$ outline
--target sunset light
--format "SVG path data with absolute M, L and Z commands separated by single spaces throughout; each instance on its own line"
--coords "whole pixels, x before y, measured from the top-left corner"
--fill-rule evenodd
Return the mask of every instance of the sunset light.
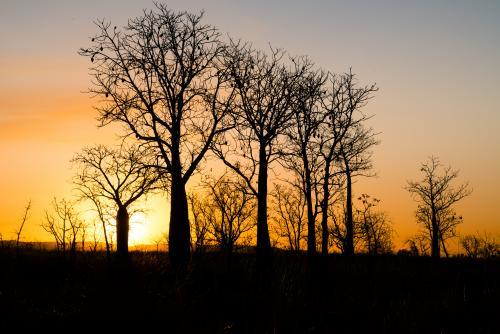
M 50 331 L 122 331 L 199 333 L 498 333 L 500 237 L 500 1 L 368 1 L 121 0 L 117 1 L 27 0 L 0 2 L 0 304 L 0 332 Z

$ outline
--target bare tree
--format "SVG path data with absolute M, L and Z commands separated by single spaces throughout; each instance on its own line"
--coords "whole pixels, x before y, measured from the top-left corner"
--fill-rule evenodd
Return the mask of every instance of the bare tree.
M 206 198 L 202 199 L 200 195 L 192 193 L 188 197 L 189 204 L 191 211 L 192 215 L 191 219 L 192 223 L 191 227 L 192 231 L 191 233 L 192 237 L 192 247 L 195 252 L 202 252 L 205 248 L 208 240 L 208 232 L 214 218 L 214 214 L 212 211 L 207 199 Z
M 271 194 L 274 203 L 273 204 L 274 212 L 273 219 L 276 223 L 278 237 L 285 238 L 289 249 L 298 253 L 303 247 L 303 242 L 306 236 L 305 231 L 307 224 L 306 218 L 307 214 L 307 206 L 303 194 L 289 186 L 282 186 L 277 184 Z
M 232 253 L 236 244 L 241 236 L 253 229 L 254 225 L 254 214 L 255 204 L 254 197 L 248 193 L 244 181 L 236 181 L 232 180 L 225 175 L 218 179 L 211 179 L 205 182 L 208 189 L 207 198 L 207 202 L 209 209 L 212 214 L 212 219 L 209 220 L 209 226 L 208 233 L 216 244 L 223 250 L 229 253 Z
M 323 166 L 321 174 L 322 191 L 321 208 L 322 216 L 321 220 L 322 238 L 322 254 L 328 254 L 329 238 L 328 218 L 330 202 L 332 198 L 332 188 L 335 184 L 338 173 L 334 170 L 342 159 L 340 145 L 343 141 L 345 147 L 349 141 L 344 139 L 347 133 L 352 133 L 354 127 L 359 128 L 369 117 L 362 112 L 362 108 L 366 105 L 373 95 L 378 89 L 375 84 L 364 86 L 359 86 L 353 73 L 350 71 L 342 75 L 330 75 L 328 84 L 325 89 L 325 93 L 321 102 L 324 115 L 322 123 L 318 131 L 319 135 L 319 152 L 323 160 Z M 343 148 L 347 158 L 351 159 L 352 155 L 347 148 Z M 344 252 L 351 253 L 353 250 L 350 244 Z
M 371 147 L 379 143 L 375 138 L 372 128 L 364 128 L 360 123 L 350 129 L 346 134 L 340 143 L 340 158 L 342 162 L 342 171 L 345 175 L 346 183 L 346 217 L 345 221 L 346 227 L 345 254 L 350 255 L 354 253 L 354 236 L 355 230 L 353 216 L 352 190 L 353 178 L 357 176 L 363 176 L 368 177 L 374 175 L 371 171 L 372 167 L 372 156 Z
M 433 257 L 440 257 L 440 244 L 443 240 L 444 227 L 448 225 L 456 226 L 457 221 L 451 206 L 472 193 L 467 182 L 456 187 L 452 187 L 452 181 L 458 177 L 458 171 L 450 169 L 452 167 L 443 167 L 442 173 L 440 170 L 442 166 L 438 158 L 431 156 L 428 162 L 423 163 L 420 170 L 424 175 L 420 181 L 408 181 L 406 188 L 412 196 L 419 204 L 417 212 L 417 222 L 424 223 L 424 227 L 430 236 L 431 244 L 431 253 Z
M 76 246 L 79 234 L 84 223 L 80 218 L 78 213 L 75 208 L 73 203 L 65 199 L 58 200 L 55 197 L 52 202 L 52 212 L 46 211 L 45 214 L 45 220 L 41 227 L 47 232 L 52 235 L 56 243 L 57 249 L 65 254 L 69 249 L 73 254 L 76 250 Z
M 108 202 L 113 204 L 116 215 L 117 255 L 126 256 L 128 252 L 129 214 L 130 207 L 143 196 L 156 189 L 157 175 L 154 169 L 144 165 L 143 160 L 145 152 L 138 147 L 122 145 L 119 149 L 114 149 L 101 145 L 84 148 L 81 153 L 77 154 L 72 160 L 78 169 L 73 181 L 83 198 L 91 200 L 95 206 L 100 216 L 102 215 L 102 203 Z
M 449 208 L 441 211 L 437 214 L 437 218 L 439 230 L 439 242 L 441 247 L 447 258 L 449 254 L 446 247 L 446 241 L 457 236 L 456 230 L 457 226 L 463 222 L 463 217 L 456 214 L 454 210 Z M 423 227 L 421 234 L 427 238 L 429 245 L 432 244 L 432 212 L 429 207 L 419 205 L 416 212 L 416 217 L 417 223 L 421 224 Z
M 284 51 L 271 49 L 269 55 L 248 47 L 233 43 L 232 47 L 231 76 L 232 81 L 238 93 L 233 115 L 236 127 L 213 145 L 213 149 L 217 156 L 231 169 L 246 182 L 248 190 L 257 198 L 257 256 L 268 255 L 271 250 L 268 222 L 267 204 L 268 194 L 268 178 L 269 166 L 280 156 L 281 150 L 277 148 L 293 116 L 292 108 L 295 87 L 301 75 L 308 70 L 309 64 L 297 62 L 287 65 L 284 60 L 285 56 Z
M 358 222 L 360 237 L 368 254 L 376 255 L 391 252 L 393 248 L 393 244 L 392 239 L 393 229 L 389 222 L 387 215 L 383 212 L 378 212 L 374 210 L 380 201 L 379 199 L 370 197 L 368 194 L 362 194 L 358 199 L 361 203 L 360 207 L 356 209 L 357 217 L 355 218 Z
M 474 235 L 473 234 L 464 236 L 465 237 L 460 238 L 460 244 L 464 249 L 467 256 L 474 258 L 482 257 L 485 258 L 492 257 L 500 255 L 500 246 L 498 242 L 493 238 L 485 234 L 482 236 L 478 233 Z
M 220 40 L 220 33 L 212 26 L 202 23 L 203 13 L 195 15 L 190 13 L 170 11 L 165 4 L 155 3 L 155 10 L 145 10 L 142 16 L 130 20 L 123 30 L 103 21 L 97 22 L 98 33 L 92 40 L 92 47 L 80 49 L 80 54 L 92 60 L 91 74 L 93 81 L 91 92 L 105 99 L 104 105 L 99 108 L 101 125 L 117 122 L 125 125 L 127 135 L 136 137 L 141 143 L 154 151 L 157 158 L 155 164 L 170 180 L 170 205 L 169 253 L 173 266 L 184 265 L 188 262 L 190 254 L 190 227 L 185 186 L 204 158 L 213 139 L 232 125 L 225 121 L 234 94 L 224 64 L 226 49 Z
M 307 229 L 308 233 L 307 242 L 307 250 L 308 254 L 314 254 L 316 251 L 316 218 L 319 212 L 319 196 L 317 196 L 319 180 L 317 180 L 318 172 L 323 162 L 319 153 L 319 144 L 317 139 L 320 135 L 318 131 L 325 115 L 322 111 L 321 101 L 324 91 L 324 85 L 328 77 L 324 72 L 311 70 L 304 73 L 298 82 L 296 89 L 296 99 L 294 100 L 292 124 L 286 132 L 287 136 L 287 144 L 283 154 L 283 161 L 285 166 L 294 173 L 300 184 L 298 188 L 302 193 L 306 203 L 307 213 Z M 307 67 L 311 66 L 309 60 L 305 58 L 300 58 L 294 61 L 305 63 Z
M 99 232 L 99 223 L 95 220 L 93 220 L 91 226 L 92 227 L 91 234 L 92 239 L 91 240 L 89 248 L 91 252 L 96 253 L 101 239 L 98 230 Z
M 31 200 L 29 200 L 28 203 L 25 208 L 23 217 L 19 228 L 16 232 L 16 250 L 19 250 L 19 244 L 22 231 L 28 218 L 29 211 L 31 207 Z
M 409 238 L 405 243 L 409 246 L 411 254 L 416 256 L 421 255 L 429 255 L 430 253 L 430 240 L 425 234 L 421 233 L 417 233 L 417 234 Z

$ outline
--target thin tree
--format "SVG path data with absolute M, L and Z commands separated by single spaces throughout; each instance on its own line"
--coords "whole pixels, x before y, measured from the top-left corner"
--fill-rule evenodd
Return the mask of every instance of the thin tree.
M 325 88 L 322 100 L 322 109 L 324 114 L 323 121 L 318 131 L 319 137 L 319 152 L 323 161 L 323 167 L 321 173 L 321 181 L 322 193 L 321 206 L 322 254 L 327 254 L 329 245 L 329 232 L 328 221 L 333 188 L 339 172 L 334 170 L 341 158 L 339 146 L 348 132 L 354 127 L 364 123 L 369 117 L 362 112 L 362 108 L 366 105 L 373 95 L 378 89 L 375 84 L 363 86 L 359 86 L 354 74 L 350 71 L 342 75 L 337 75 L 331 74 Z
M 375 209 L 380 202 L 380 200 L 367 194 L 362 194 L 358 199 L 361 205 L 356 210 L 356 219 L 358 223 L 360 238 L 363 242 L 365 249 L 368 254 L 376 255 L 391 252 L 393 245 L 392 239 L 393 229 L 385 213 L 376 211 Z
M 23 217 L 19 228 L 16 232 L 16 250 L 19 250 L 19 244 L 22 231 L 28 218 L 29 211 L 31 207 L 31 200 L 29 200 L 28 203 L 25 208 Z
M 224 63 L 226 48 L 220 40 L 220 34 L 217 29 L 202 22 L 203 15 L 171 11 L 165 4 L 155 3 L 155 10 L 145 10 L 142 16 L 130 20 L 123 30 L 104 21 L 97 22 L 98 33 L 92 40 L 92 47 L 80 49 L 80 54 L 92 60 L 91 75 L 94 83 L 90 91 L 104 99 L 104 104 L 99 108 L 101 126 L 115 122 L 125 125 L 126 135 L 136 137 L 141 143 L 154 151 L 157 158 L 155 164 L 169 179 L 170 211 L 169 244 L 169 254 L 174 267 L 187 264 L 190 254 L 190 227 L 185 186 L 204 158 L 214 138 L 231 126 L 226 121 L 226 115 L 230 107 L 233 95 Z
M 73 255 L 76 250 L 76 244 L 79 233 L 84 223 L 80 218 L 78 212 L 76 211 L 74 203 L 65 199 L 58 200 L 55 197 L 52 202 L 52 211 L 45 210 L 45 220 L 42 224 L 42 228 L 47 232 L 52 235 L 55 241 L 57 250 L 62 251 L 64 256 L 69 249 Z
M 246 191 L 246 185 L 243 180 L 236 181 L 232 180 L 226 176 L 223 176 L 218 179 L 210 179 L 205 182 L 208 191 L 207 196 L 209 210 L 212 214 L 212 219 L 209 220 L 208 233 L 214 242 L 224 251 L 230 254 L 232 253 L 239 239 L 246 233 L 253 229 L 255 225 L 254 221 L 255 201 L 253 196 Z
M 340 150 L 340 157 L 342 165 L 342 171 L 345 175 L 346 185 L 346 213 L 345 220 L 346 234 L 344 254 L 350 255 L 354 254 L 354 237 L 355 229 L 353 215 L 353 195 L 352 190 L 353 178 L 357 176 L 362 176 L 369 177 L 374 175 L 371 171 L 373 167 L 372 164 L 372 153 L 371 148 L 379 143 L 376 139 L 372 129 L 363 127 L 360 123 L 350 129 L 341 141 L 339 146 Z
M 115 149 L 101 145 L 85 148 L 71 160 L 77 169 L 76 174 L 73 181 L 82 198 L 92 201 L 100 217 L 104 216 L 102 203 L 112 203 L 115 208 L 117 252 L 118 256 L 128 256 L 128 243 L 130 207 L 143 196 L 157 188 L 157 175 L 155 169 L 145 166 L 144 161 L 145 152 L 138 147 L 122 145 L 119 149 Z
M 426 224 L 424 226 L 430 236 L 431 244 L 431 255 L 436 258 L 440 257 L 440 242 L 442 239 L 443 228 L 447 222 L 447 214 L 454 204 L 471 194 L 472 190 L 469 187 L 468 183 L 461 184 L 456 187 L 452 185 L 453 181 L 458 177 L 458 170 L 452 170 L 451 167 L 443 167 L 437 157 L 431 156 L 427 162 L 421 164 L 420 170 L 423 174 L 423 178 L 419 181 L 408 181 L 406 188 L 414 199 L 419 203 L 419 207 L 417 211 L 417 219 L 420 213 L 424 212 L 424 218 L 416 221 Z
M 194 252 L 203 252 L 207 244 L 208 234 L 209 229 L 212 224 L 212 220 L 214 219 L 214 215 L 208 202 L 206 198 L 202 198 L 199 194 L 193 193 L 188 196 L 189 205 L 191 214 L 192 214 L 191 219 L 191 230 L 192 248 Z
M 295 252 L 299 252 L 303 247 L 303 243 L 306 238 L 305 232 L 307 225 L 306 217 L 307 215 L 307 206 L 305 202 L 305 198 L 302 191 L 298 191 L 290 186 L 282 186 L 277 184 L 271 194 L 274 203 L 273 204 L 274 212 L 273 219 L 276 223 L 277 229 L 277 233 L 280 238 L 285 238 L 288 249 Z
M 233 84 L 237 90 L 237 99 L 232 113 L 236 126 L 233 130 L 227 133 L 214 143 L 213 149 L 217 156 L 231 169 L 246 182 L 248 190 L 257 198 L 257 256 L 261 258 L 269 254 L 271 250 L 268 222 L 268 181 L 269 167 L 280 155 L 281 151 L 278 147 L 293 116 L 292 107 L 294 96 L 294 90 L 301 75 L 308 70 L 308 64 L 296 62 L 285 63 L 285 55 L 283 51 L 271 49 L 269 54 L 233 43 L 231 53 L 232 57 L 230 74 Z
M 300 79 L 296 88 L 296 93 L 297 97 L 294 102 L 292 124 L 287 131 L 287 144 L 283 156 L 283 161 L 285 166 L 294 173 L 300 184 L 299 190 L 303 193 L 307 209 L 307 250 L 308 254 L 314 254 L 316 251 L 316 218 L 319 210 L 319 196 L 317 196 L 319 180 L 317 180 L 318 172 L 323 162 L 319 153 L 319 144 L 317 140 L 320 136 L 318 132 L 320 124 L 322 123 L 324 115 L 321 105 L 321 101 L 324 91 L 324 85 L 328 77 L 324 72 L 311 70 L 305 73 Z M 300 58 L 295 61 L 301 61 L 308 65 L 309 60 L 305 58 L 301 59 Z

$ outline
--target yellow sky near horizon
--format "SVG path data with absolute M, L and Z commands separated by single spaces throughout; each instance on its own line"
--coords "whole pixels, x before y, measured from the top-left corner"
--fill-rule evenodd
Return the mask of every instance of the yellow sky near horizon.
M 498 8 L 450 2 L 433 7 L 429 4 L 395 5 L 383 1 L 369 16 L 357 11 L 368 4 L 337 4 L 341 10 L 319 0 L 308 5 L 294 3 L 284 15 L 278 2 L 257 3 L 218 2 L 214 3 L 170 1 L 172 8 L 194 10 L 206 8 L 206 22 L 217 25 L 224 31 L 251 41 L 263 48 L 270 42 L 295 54 L 307 54 L 321 66 L 334 71 L 347 71 L 351 65 L 361 83 L 377 82 L 380 89 L 365 110 L 376 116 L 369 122 L 380 135 L 381 143 L 375 150 L 374 158 L 377 177 L 358 181 L 353 188 L 356 194 L 367 193 L 381 199 L 381 209 L 387 212 L 393 223 L 400 243 L 418 230 L 413 213 L 417 205 L 403 188 L 407 180 L 419 178 L 419 164 L 432 154 L 440 157 L 442 162 L 460 170 L 459 182 L 470 181 L 473 194 L 458 204 L 456 210 L 465 217 L 460 233 L 488 232 L 500 238 L 500 221 L 496 212 L 500 197 L 500 103 L 497 96 L 500 83 L 500 27 L 493 14 Z M 91 1 L 84 7 L 76 2 L 51 1 L 47 9 L 34 0 L 22 4 L 4 3 L 0 5 L 0 122 L 0 232 L 4 239 L 12 239 L 28 199 L 33 200 L 33 209 L 24 234 L 26 240 L 51 240 L 39 226 L 52 198 L 72 197 L 70 158 L 84 146 L 99 143 L 117 143 L 119 127 L 97 128 L 95 106 L 97 102 L 83 92 L 89 87 L 88 60 L 77 55 L 77 49 L 87 45 L 88 39 L 95 31 L 91 21 L 102 16 L 123 23 L 127 18 L 140 14 L 140 8 L 151 7 L 151 1 L 127 2 L 118 10 L 109 2 Z M 168 199 L 157 195 L 148 202 L 147 222 L 150 233 L 143 233 L 145 242 L 151 242 L 167 229 L 168 221 Z M 300 17 L 307 25 L 297 25 Z M 353 24 L 349 18 L 358 19 Z

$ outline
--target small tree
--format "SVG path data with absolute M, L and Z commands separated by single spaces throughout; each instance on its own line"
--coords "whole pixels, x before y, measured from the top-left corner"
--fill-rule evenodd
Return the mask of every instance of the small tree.
M 83 199 L 89 199 L 93 204 L 103 222 L 105 235 L 105 214 L 103 206 L 107 202 L 113 204 L 116 215 L 117 254 L 125 257 L 128 253 L 129 212 L 132 205 L 143 196 L 157 188 L 157 175 L 154 169 L 144 164 L 144 156 L 148 154 L 138 147 L 122 145 L 119 149 L 114 149 L 101 145 L 85 148 L 78 154 L 71 160 L 78 168 L 74 182 Z
M 202 199 L 199 195 L 193 193 L 188 196 L 188 200 L 190 208 L 191 215 L 191 233 L 192 245 L 193 251 L 198 252 L 198 253 L 204 251 L 208 240 L 208 232 L 214 218 L 214 214 L 212 211 L 207 199 L 206 198 Z
M 288 250 L 299 252 L 303 247 L 303 243 L 306 237 L 306 233 L 307 222 L 306 218 L 307 214 L 307 206 L 305 202 L 305 199 L 301 191 L 297 191 L 289 186 L 281 186 L 277 184 L 274 190 L 271 194 L 273 199 L 273 204 L 274 212 L 273 219 L 276 223 L 276 231 L 279 238 L 285 238 Z
M 442 167 L 438 158 L 431 156 L 428 162 L 423 163 L 420 170 L 424 175 L 420 181 L 408 181 L 406 188 L 412 196 L 419 204 L 416 215 L 418 223 L 423 223 L 425 229 L 429 234 L 431 242 L 431 252 L 432 256 L 438 258 L 440 255 L 440 244 L 444 244 L 444 240 L 445 232 L 454 231 L 454 227 L 461 222 L 461 216 L 458 220 L 452 208 L 453 205 L 472 193 L 467 182 L 456 187 L 451 186 L 453 182 L 458 176 L 458 171 L 450 169 L 452 167 Z
M 370 197 L 368 194 L 362 194 L 358 199 L 361 205 L 356 211 L 357 214 L 355 218 L 358 222 L 359 233 L 365 249 L 369 254 L 377 255 L 379 254 L 392 252 L 393 247 L 392 239 L 393 229 L 385 213 L 383 212 L 378 212 L 374 210 L 380 201 L 379 199 Z
M 23 217 L 19 228 L 16 232 L 16 250 L 19 250 L 19 244 L 22 231 L 28 218 L 28 214 L 31 207 L 31 200 L 30 200 L 25 208 Z
M 466 253 L 467 256 L 474 258 L 482 257 L 485 258 L 492 257 L 500 255 L 500 246 L 495 239 L 490 237 L 486 233 L 483 237 L 478 233 L 475 235 L 467 235 L 461 238 L 460 239 L 460 243 Z
M 253 219 L 255 204 L 254 197 L 247 192 L 246 185 L 241 181 L 234 181 L 225 176 L 215 180 L 213 179 L 205 182 L 208 189 L 207 198 L 207 202 L 209 209 L 212 214 L 212 219 L 209 220 L 209 225 L 208 232 L 214 242 L 223 250 L 229 253 L 233 252 L 235 246 L 242 235 L 249 231 L 255 226 Z
M 55 241 L 58 251 L 62 251 L 64 256 L 69 249 L 73 254 L 76 250 L 76 246 L 79 234 L 84 223 L 80 218 L 78 213 L 75 208 L 74 203 L 70 202 L 63 198 L 59 202 L 55 197 L 52 202 L 52 212 L 49 211 L 45 211 L 45 220 L 41 227 L 47 232 L 52 235 Z

